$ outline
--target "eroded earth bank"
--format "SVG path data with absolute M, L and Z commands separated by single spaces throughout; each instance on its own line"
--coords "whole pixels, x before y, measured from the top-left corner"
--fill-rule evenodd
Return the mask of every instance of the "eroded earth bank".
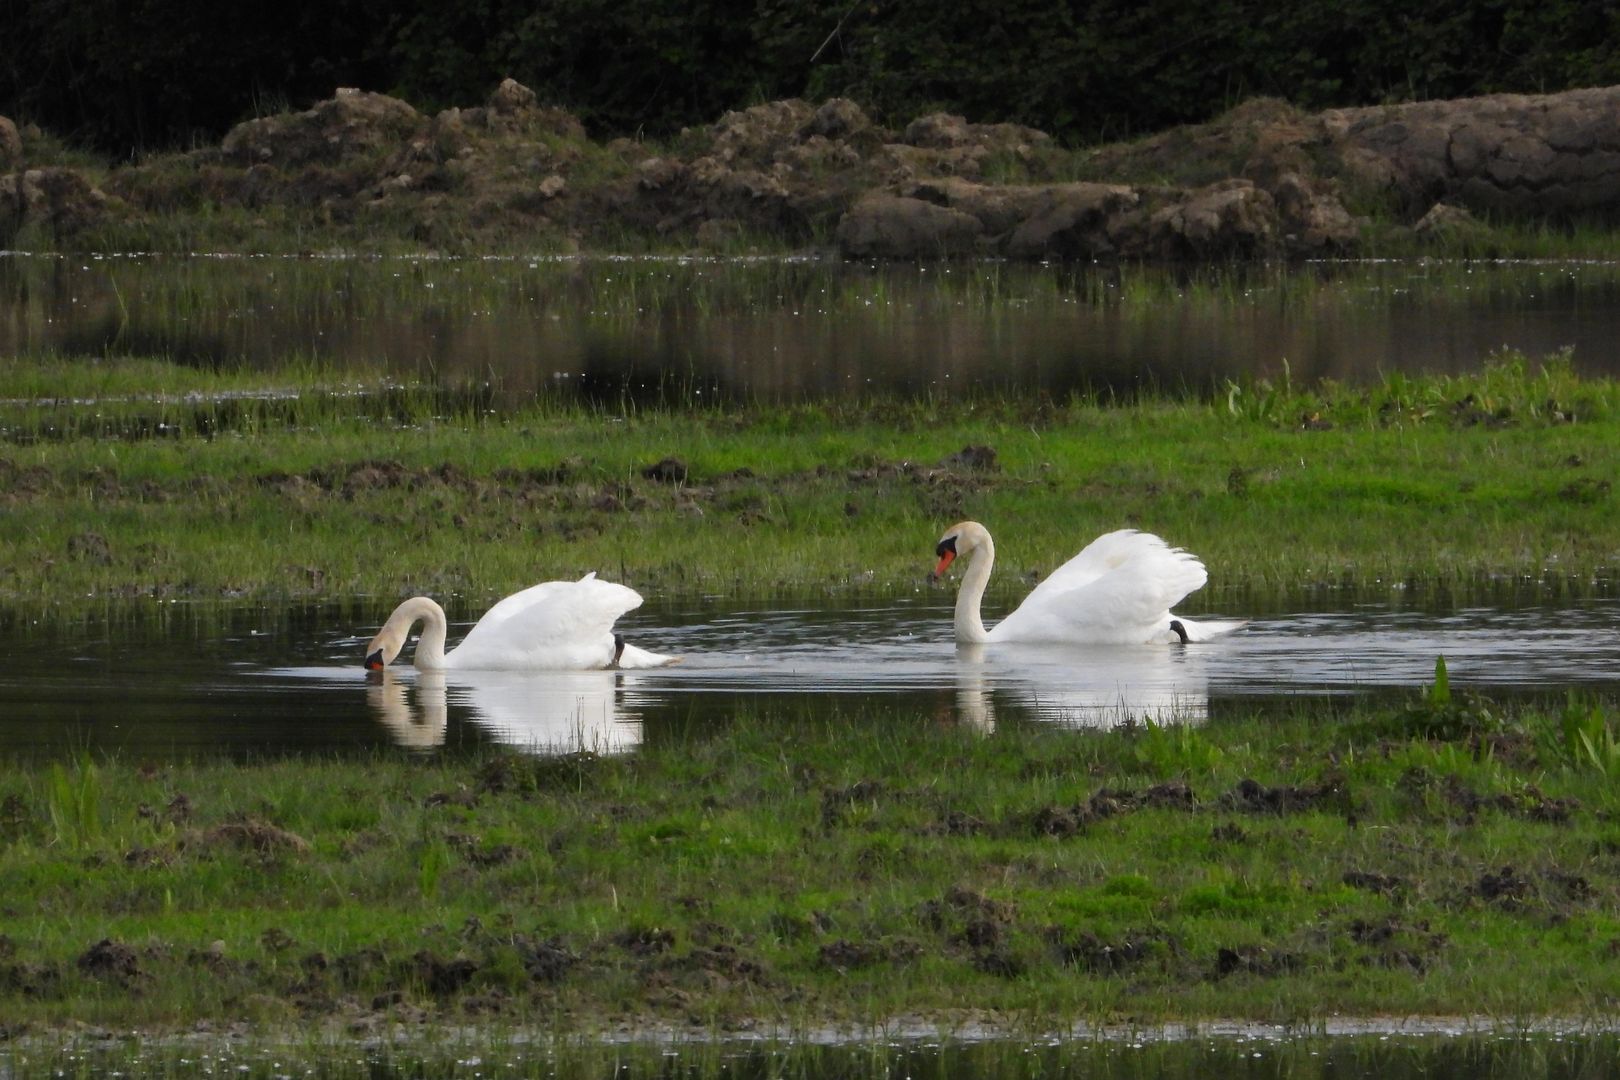
M 1114 258 L 1219 259 L 1358 252 L 1374 237 L 1443 238 L 1510 221 L 1612 223 L 1620 214 L 1620 86 L 1305 113 L 1276 100 L 1253 99 L 1208 124 L 1180 128 L 1135 142 L 1073 151 L 1031 128 L 932 113 L 895 130 L 876 123 L 852 100 L 781 100 L 730 113 L 659 146 L 624 138 L 594 142 L 577 119 L 509 78 L 482 105 L 427 114 L 394 97 L 348 88 L 306 111 L 251 120 L 232 129 L 218 145 L 109 168 L 68 151 L 52 136 L 0 117 L 0 245 L 41 249 L 307 249 L 479 251 L 690 250 L 721 252 L 835 249 L 846 257 L 905 259 L 989 255 L 1032 260 Z

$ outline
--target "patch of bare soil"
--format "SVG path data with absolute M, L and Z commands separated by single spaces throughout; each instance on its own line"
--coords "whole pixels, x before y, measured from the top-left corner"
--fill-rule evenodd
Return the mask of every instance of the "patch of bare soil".
M 681 484 L 687 481 L 689 474 L 689 466 L 678 457 L 665 457 L 659 461 L 642 469 L 641 474 L 644 478 L 666 484 Z
M 1509 911 L 1540 910 L 1556 918 L 1568 917 L 1580 909 L 1589 907 L 1599 899 L 1599 894 L 1586 876 L 1555 868 L 1539 871 L 1524 871 L 1512 865 L 1505 865 L 1495 870 L 1486 870 L 1462 890 L 1463 901 L 1479 900 Z
M 1218 949 L 1212 973 L 1212 978 L 1219 979 L 1235 974 L 1246 974 L 1265 977 L 1275 976 L 1300 969 L 1303 965 L 1303 958 L 1296 953 L 1278 950 L 1258 945 L 1244 945 L 1233 947 L 1222 947 Z
M 1345 929 L 1350 941 L 1365 950 L 1360 962 L 1365 965 L 1393 968 L 1407 968 L 1420 973 L 1429 969 L 1448 942 L 1447 935 L 1432 930 L 1427 919 L 1409 923 L 1395 915 L 1386 915 L 1380 918 L 1352 920 Z
M 1174 940 L 1161 933 L 1149 931 L 1111 939 L 1104 938 L 1090 931 L 1068 932 L 1053 927 L 1047 934 L 1062 964 L 1097 974 L 1118 974 L 1134 968 L 1154 957 L 1174 954 L 1179 951 Z
M 565 945 L 561 938 L 554 936 L 540 941 L 524 934 L 514 935 L 514 943 L 517 947 L 525 970 L 531 979 L 537 983 L 555 984 L 580 963 L 580 957 Z
M 675 946 L 675 934 L 668 929 L 648 927 L 629 927 L 610 938 L 612 942 L 635 956 L 646 957 L 668 952 Z
M 1199 803 L 1190 787 L 1184 781 L 1171 781 L 1153 786 L 1140 792 L 1121 789 L 1101 789 L 1093 794 L 1083 803 L 1071 806 L 1046 806 L 1026 816 L 1027 830 L 1039 835 L 1065 838 L 1077 835 L 1096 822 L 1145 808 L 1162 808 L 1186 811 L 1197 810 Z
M 54 991 L 61 979 L 61 973 L 53 966 L 35 963 L 18 963 L 15 956 L 16 952 L 15 942 L 8 935 L 0 934 L 0 990 L 13 991 L 29 997 L 44 996 Z
M 990 829 L 989 824 L 981 818 L 961 810 L 953 809 L 942 814 L 938 821 L 922 830 L 926 835 L 969 836 L 983 834 Z
M 993 900 L 976 891 L 954 886 L 942 898 L 924 903 L 918 913 L 921 922 L 942 937 L 948 947 L 965 951 L 975 968 L 1000 977 L 1015 977 L 1023 973 L 1028 966 L 1010 942 L 1018 910 L 1012 902 Z
M 1225 808 L 1252 813 L 1286 814 L 1313 810 L 1325 805 L 1342 803 L 1344 796 L 1343 788 L 1337 783 L 1329 782 L 1313 786 L 1300 786 L 1286 785 L 1267 787 L 1252 779 L 1244 779 L 1233 790 L 1222 795 L 1219 802 Z
M 1436 795 L 1455 812 L 1458 820 L 1464 824 L 1474 823 L 1482 812 L 1496 812 L 1527 820 L 1565 825 L 1582 805 L 1576 797 L 1549 797 L 1533 784 L 1516 791 L 1491 795 L 1480 793 L 1455 774 L 1441 779 L 1425 769 L 1412 769 L 1403 775 L 1400 782 L 1402 789 L 1415 796 Z
M 187 837 L 182 846 L 186 848 L 199 848 L 206 851 L 221 848 L 233 848 L 239 851 L 249 851 L 266 856 L 282 854 L 303 854 L 312 850 L 309 842 L 292 832 L 253 818 L 245 818 L 227 822 Z
M 110 979 L 126 986 L 131 985 L 142 976 L 138 955 L 135 949 L 126 944 L 109 939 L 102 939 L 89 947 L 76 961 L 79 970 L 93 977 Z
M 1405 880 L 1397 876 L 1354 870 L 1350 870 L 1343 875 L 1343 883 L 1352 887 L 1362 889 L 1382 895 L 1392 895 L 1404 890 L 1407 886 Z
M 874 940 L 858 941 L 847 938 L 840 938 L 819 947 L 818 960 L 822 966 L 843 970 L 855 969 L 884 964 L 906 962 L 920 955 L 923 950 L 916 942 L 900 939 L 885 938 Z
M 479 965 L 469 957 L 441 958 L 430 950 L 424 949 L 417 952 L 411 959 L 408 970 L 410 976 L 419 982 L 435 997 L 446 997 L 456 994 L 468 984 L 479 969 Z
M 1504 865 L 1498 871 L 1486 871 L 1467 890 L 1470 895 L 1508 909 L 1520 909 L 1536 896 L 1535 884 L 1511 865 Z

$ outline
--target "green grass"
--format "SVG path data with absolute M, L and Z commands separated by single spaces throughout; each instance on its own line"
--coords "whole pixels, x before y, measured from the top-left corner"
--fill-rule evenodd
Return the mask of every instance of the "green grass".
M 1303 1023 L 1333 1015 L 1601 1016 L 1620 1000 L 1620 977 L 1606 958 L 1620 931 L 1613 775 L 1565 750 L 1558 709 L 1493 706 L 1434 692 L 1405 706 L 1319 706 L 1218 717 L 1202 728 L 1131 726 L 1110 732 L 1005 724 L 990 738 L 918 717 L 755 710 L 722 729 L 650 740 L 632 757 L 422 759 L 386 753 L 364 760 L 144 764 L 80 761 L 50 772 L 0 763 L 0 872 L 7 882 L 0 1002 L 12 1025 L 186 1026 L 200 1016 L 267 1023 L 394 1009 L 595 1032 L 616 1023 L 767 1021 L 789 1027 L 974 1013 L 1033 1031 L 1073 1023 L 1224 1017 Z M 1612 729 L 1614 702 L 1586 703 Z
M 1370 387 L 1234 383 L 1210 397 L 1171 395 L 1129 401 L 981 399 L 667 410 L 589 408 L 557 402 L 494 411 L 480 391 L 397 385 L 355 394 L 313 369 L 287 393 L 242 396 L 254 381 L 243 374 L 202 375 L 153 363 L 83 365 L 13 360 L 0 366 L 0 422 L 14 442 L 0 450 L 6 513 L 0 517 L 0 599 L 21 607 L 95 605 L 116 597 L 397 595 L 409 591 L 487 598 L 539 580 L 595 570 L 657 593 L 906 595 L 921 584 L 937 535 L 959 518 L 981 519 L 1001 538 L 999 589 L 1013 595 L 1022 575 L 1048 571 L 1098 533 L 1122 526 L 1144 527 L 1200 554 L 1211 569 L 1211 587 L 1196 603 L 1253 608 L 1326 588 L 1399 589 L 1453 599 L 1585 595 L 1608 590 L 1620 543 L 1611 477 L 1620 443 L 1620 383 L 1576 377 L 1565 357 L 1534 363 L 1510 354 L 1465 377 L 1390 376 Z M 33 396 L 59 380 L 71 392 L 115 389 L 120 400 L 42 403 Z M 995 466 L 980 469 L 951 460 L 966 445 L 993 447 Z M 667 456 L 685 463 L 685 481 L 646 475 Z M 260 383 L 287 390 L 289 375 Z

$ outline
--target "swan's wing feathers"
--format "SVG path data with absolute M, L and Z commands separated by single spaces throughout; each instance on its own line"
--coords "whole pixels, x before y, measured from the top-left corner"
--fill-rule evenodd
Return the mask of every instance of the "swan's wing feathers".
M 487 610 L 473 630 L 491 629 L 532 608 L 544 606 L 548 598 L 554 598 L 576 587 L 580 582 L 562 581 L 548 581 L 531 587 L 505 597 Z
M 1113 574 L 1066 591 L 1049 591 L 1038 597 L 1032 596 L 991 630 L 992 640 L 1045 641 L 1136 644 L 1146 642 L 1156 631 L 1168 629 L 1169 606 L 1183 595 L 1172 590 L 1145 587 L 1145 582 L 1117 574 Z
M 573 645 L 609 634 L 618 617 L 642 604 L 641 595 L 624 585 L 598 580 L 593 573 L 575 582 L 560 581 L 543 583 L 507 597 L 493 607 L 458 647 L 458 651 L 492 646 L 505 650 L 524 651 L 562 644 Z
M 1114 573 L 1126 572 L 1137 581 L 1150 581 L 1167 593 L 1181 589 L 1162 606 L 1167 608 L 1205 584 L 1208 573 L 1196 555 L 1171 546 L 1157 535 L 1125 528 L 1099 536 L 1075 556 L 1055 570 L 1034 588 L 1026 599 L 1025 604 L 1080 588 Z
M 1105 535 L 1039 585 L 1018 608 L 991 631 L 992 640 L 1071 641 L 1142 643 L 1169 626 L 1170 608 L 1207 581 L 1207 572 L 1198 557 L 1170 546 L 1154 535 L 1127 530 Z

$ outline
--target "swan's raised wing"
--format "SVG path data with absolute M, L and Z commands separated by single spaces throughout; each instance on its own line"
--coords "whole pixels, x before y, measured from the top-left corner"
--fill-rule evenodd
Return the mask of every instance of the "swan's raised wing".
M 1024 607 L 1048 595 L 1058 595 L 1092 583 L 1112 574 L 1123 572 L 1141 581 L 1150 581 L 1155 589 L 1175 595 L 1162 605 L 1166 609 L 1207 582 L 1207 572 L 1197 556 L 1181 549 L 1173 548 L 1158 536 L 1136 530 L 1126 529 L 1102 534 L 1078 554 L 1052 572 L 1032 590 L 1024 602 Z
M 488 609 L 479 621 L 475 629 L 492 628 L 514 617 L 544 604 L 548 598 L 555 599 L 587 582 L 595 579 L 595 573 L 591 572 L 579 581 L 550 581 L 538 584 L 505 597 Z
M 1123 530 L 1099 538 L 1034 589 L 1020 606 L 990 632 L 991 640 L 1140 644 L 1167 633 L 1171 607 L 1207 581 L 1207 571 L 1195 555 L 1173 548 L 1152 534 Z
M 605 665 L 612 657 L 612 626 L 621 615 L 641 605 L 642 597 L 627 586 L 598 580 L 592 572 L 576 582 L 559 581 L 542 583 L 508 597 L 493 606 L 449 656 L 462 658 L 457 666 L 568 668 Z M 599 658 L 594 654 L 605 649 L 605 654 Z

